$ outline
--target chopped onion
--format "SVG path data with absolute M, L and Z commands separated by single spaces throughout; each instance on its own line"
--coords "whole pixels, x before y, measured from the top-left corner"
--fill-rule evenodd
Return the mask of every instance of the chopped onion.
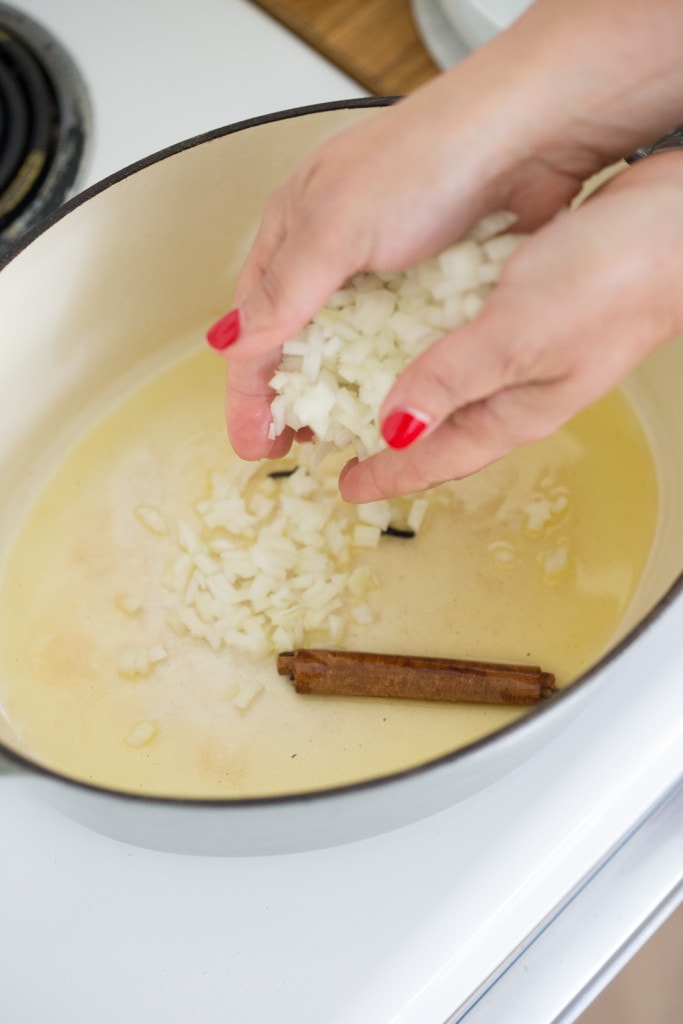
M 380 406 L 396 379 L 411 360 L 444 333 L 477 316 L 500 275 L 501 268 L 522 241 L 522 234 L 505 233 L 514 221 L 514 215 L 502 211 L 482 219 L 464 239 L 433 258 L 403 272 L 383 274 L 367 273 L 357 275 L 331 296 L 325 306 L 300 333 L 284 345 L 282 362 L 270 381 L 274 394 L 271 406 L 271 439 L 279 436 L 286 427 L 312 430 L 321 458 L 330 451 L 353 444 L 360 459 L 383 448 L 378 422 Z
M 162 512 L 154 506 L 140 505 L 135 510 L 138 518 L 143 525 L 152 532 L 158 534 L 164 534 L 168 532 L 168 526 Z
M 119 656 L 118 669 L 120 675 L 131 678 L 147 676 L 150 673 L 152 666 L 149 650 L 144 647 L 136 647 L 132 646 L 124 649 Z
M 252 680 L 241 684 L 236 696 L 232 700 L 232 705 L 241 710 L 245 710 L 251 706 L 258 696 L 260 696 L 264 689 L 262 684 Z
M 152 722 L 144 721 L 136 724 L 127 735 L 126 740 L 126 744 L 134 748 L 139 748 L 147 744 L 153 739 L 157 732 L 157 728 Z
M 256 659 L 287 648 L 318 643 L 341 643 L 350 622 L 368 624 L 373 614 L 367 603 L 368 595 L 381 585 L 374 572 L 363 561 L 363 553 L 376 549 L 389 524 L 408 522 L 416 533 L 430 504 L 430 498 L 398 499 L 355 506 L 346 504 L 339 498 L 336 469 L 307 466 L 308 444 L 297 449 L 301 458 L 295 472 L 278 471 L 276 480 L 266 472 L 273 464 L 239 464 L 238 470 L 210 474 L 209 495 L 195 505 L 197 523 L 178 518 L 175 525 L 160 512 L 170 532 L 162 543 L 174 545 L 161 578 L 168 626 L 180 637 L 187 636 L 218 651 L 230 647 Z M 118 669 L 123 676 L 147 676 L 168 654 L 166 646 L 155 644 L 145 648 L 129 647 L 120 654 Z M 254 700 L 243 693 L 235 698 L 236 706 L 246 708 Z

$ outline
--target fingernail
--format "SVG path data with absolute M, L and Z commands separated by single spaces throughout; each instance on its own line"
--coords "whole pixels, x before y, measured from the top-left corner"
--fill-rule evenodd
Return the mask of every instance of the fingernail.
M 422 414 L 405 410 L 395 410 L 383 422 L 381 430 L 384 439 L 391 448 L 402 449 L 407 447 L 417 440 L 429 425 L 429 420 Z
M 239 309 L 233 309 L 216 323 L 208 330 L 206 335 L 208 343 L 216 350 L 223 351 L 239 339 L 241 325 L 241 321 Z

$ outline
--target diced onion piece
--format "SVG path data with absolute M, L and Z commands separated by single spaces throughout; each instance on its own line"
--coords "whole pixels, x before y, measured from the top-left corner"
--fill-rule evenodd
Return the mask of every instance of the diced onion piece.
M 508 541 L 500 540 L 491 542 L 487 547 L 487 551 L 502 565 L 508 566 L 512 566 L 516 559 L 514 545 Z
M 517 220 L 517 215 L 510 211 L 496 211 L 481 218 L 477 223 L 470 231 L 470 236 L 480 242 L 484 242 L 493 237 L 507 231 L 514 225 Z
M 154 738 L 158 731 L 156 726 L 151 721 L 143 721 L 136 724 L 130 731 L 126 737 L 125 743 L 129 746 L 137 749 L 147 744 Z
M 357 510 L 358 517 L 362 523 L 376 526 L 381 530 L 386 530 L 391 523 L 392 515 L 392 506 L 390 501 L 386 500 L 378 500 L 374 502 L 358 505 Z
M 409 529 L 416 533 L 418 533 L 422 525 L 429 506 L 429 501 L 424 498 L 418 498 L 412 502 L 408 513 L 407 522 Z
M 368 605 L 361 604 L 355 606 L 351 612 L 353 620 L 360 625 L 366 625 L 371 623 L 374 619 L 374 615 Z
M 133 678 L 137 676 L 143 677 L 150 673 L 152 666 L 149 650 L 145 647 L 130 646 L 124 649 L 119 656 L 118 665 L 118 671 L 120 675 L 127 677 Z
M 167 566 L 163 578 L 163 582 L 166 587 L 173 592 L 179 595 L 185 595 L 193 572 L 193 563 L 191 557 L 185 552 L 180 552 Z
M 566 573 L 569 567 L 569 548 L 567 542 L 560 542 L 557 547 L 542 557 L 542 563 L 544 575 L 548 582 L 555 582 Z
M 378 545 L 381 535 L 381 529 L 375 526 L 359 523 L 355 528 L 353 534 L 353 544 L 358 547 L 374 548 Z
M 168 531 L 168 525 L 161 511 L 157 507 L 146 505 L 138 505 L 135 510 L 137 516 L 139 520 L 147 529 L 156 534 L 166 534 Z
M 540 495 L 535 497 L 521 507 L 526 516 L 526 529 L 531 532 L 536 532 L 542 530 L 552 517 L 553 511 L 553 506 L 551 501 L 544 496 Z
M 367 566 L 361 565 L 352 571 L 348 578 L 347 586 L 350 593 L 357 597 L 362 598 L 366 597 L 370 593 L 378 589 L 380 584 L 378 579 L 374 572 Z
M 224 684 L 222 695 L 225 700 L 232 701 L 237 696 L 239 689 L 239 684 L 237 680 L 230 680 Z
M 179 520 L 177 526 L 178 543 L 183 550 L 189 554 L 192 555 L 202 550 L 203 546 L 196 531 L 184 520 Z

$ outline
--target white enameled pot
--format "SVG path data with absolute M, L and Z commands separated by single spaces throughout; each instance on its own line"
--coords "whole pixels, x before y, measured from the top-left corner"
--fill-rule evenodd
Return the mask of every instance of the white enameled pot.
M 305 108 L 248 121 L 187 141 L 122 171 L 72 200 L 6 259 L 0 269 L 0 474 L 3 499 L 0 511 L 0 538 L 4 554 L 33 494 L 36 479 L 54 438 L 77 429 L 79 412 L 91 398 L 114 381 L 129 382 L 167 346 L 203 336 L 204 328 L 225 311 L 236 273 L 267 198 L 311 147 L 340 128 L 380 114 L 381 101 L 369 100 Z M 683 378 L 683 346 L 675 341 L 644 363 L 626 385 L 648 426 L 661 481 L 661 514 L 654 553 L 612 650 L 582 678 L 542 706 L 496 734 L 421 767 L 355 785 L 292 796 L 251 799 L 187 800 L 129 795 L 74 780 L 38 765 L 0 717 L 0 767 L 25 774 L 44 796 L 70 816 L 103 833 L 136 844 L 172 851 L 238 855 L 290 852 L 339 844 L 407 825 L 473 795 L 529 758 L 588 706 L 597 687 L 610 686 L 667 605 L 680 599 L 683 558 L 683 491 L 680 468 L 683 445 L 683 410 L 679 383 Z

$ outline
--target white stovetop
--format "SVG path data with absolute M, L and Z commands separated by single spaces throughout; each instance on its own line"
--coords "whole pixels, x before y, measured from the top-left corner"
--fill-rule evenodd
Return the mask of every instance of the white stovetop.
M 40 802 L 24 779 L 0 779 L 0 1013 L 6 1024 L 70 1024 L 80 1020 L 106 1024 L 226 1024 L 442 1024 L 470 1001 L 680 778 L 683 750 L 679 687 L 683 666 L 679 645 L 683 606 L 676 603 L 606 681 L 590 709 L 552 744 L 511 776 L 452 810 L 393 834 L 335 849 L 275 858 L 215 859 L 167 855 L 129 847 L 85 830 Z M 302 104 L 362 95 L 361 89 L 244 0 L 88 0 L 17 0 L 19 6 L 54 30 L 75 54 L 96 97 L 97 139 L 86 183 L 177 140 L 239 119 Z M 550 1024 L 549 1004 L 561 1008 L 647 917 L 668 899 L 680 875 L 682 834 L 669 831 L 655 868 L 643 857 L 611 931 L 591 923 L 593 962 L 569 971 L 572 951 L 586 947 L 580 918 L 564 933 L 565 957 L 543 955 L 545 931 L 535 943 L 537 974 L 517 980 L 510 970 L 499 988 L 511 1009 L 522 987 L 540 997 L 524 1011 L 523 1024 Z M 469 1011 L 468 1021 L 488 1021 L 484 998 Z
M 50 28 L 75 58 L 95 101 L 94 145 L 84 184 L 92 183 L 132 162 L 188 137 L 243 119 L 301 105 L 367 95 L 361 87 L 247 0 L 62 0 L 8 0 L 11 4 Z

